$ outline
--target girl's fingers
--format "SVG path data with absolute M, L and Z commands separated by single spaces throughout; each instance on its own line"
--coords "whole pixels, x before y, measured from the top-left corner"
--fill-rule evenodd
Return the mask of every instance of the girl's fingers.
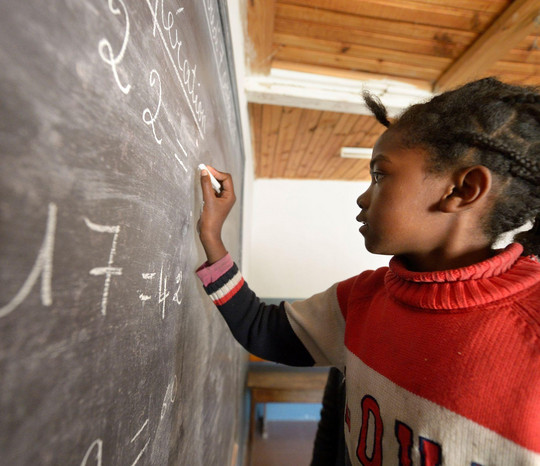
M 217 170 L 212 167 L 207 165 L 208 169 L 221 184 L 224 191 L 228 192 L 234 195 L 234 187 L 231 175 L 228 173 L 224 173 Z
M 210 177 L 208 174 L 204 174 L 204 169 L 201 175 L 201 185 L 203 193 L 203 199 L 206 203 L 207 202 L 212 198 L 214 197 L 215 193 L 212 186 L 211 182 Z
M 223 179 L 219 180 L 222 185 L 224 191 L 229 192 L 233 195 L 234 195 L 234 187 L 233 183 L 232 178 L 229 174 L 226 174 L 226 175 Z

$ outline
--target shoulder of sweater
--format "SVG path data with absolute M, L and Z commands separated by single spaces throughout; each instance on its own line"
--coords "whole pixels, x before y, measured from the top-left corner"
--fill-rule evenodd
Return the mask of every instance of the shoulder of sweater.
M 378 291 L 384 288 L 384 282 L 385 276 L 388 270 L 388 267 L 382 267 L 375 270 L 367 270 L 340 283 L 337 288 L 338 298 L 340 302 L 347 299 L 353 291 L 356 298 L 368 298 L 373 296 Z

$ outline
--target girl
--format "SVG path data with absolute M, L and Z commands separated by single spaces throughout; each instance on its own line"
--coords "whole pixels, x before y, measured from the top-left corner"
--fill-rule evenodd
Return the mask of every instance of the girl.
M 371 162 L 371 186 L 358 198 L 360 231 L 370 253 L 393 255 L 388 267 L 366 271 L 304 301 L 266 307 L 249 288 L 221 242 L 221 227 L 235 200 L 231 176 L 210 169 L 223 186 L 222 195 L 215 195 L 206 172 L 201 179 L 205 204 L 200 221 L 200 237 L 209 261 L 197 271 L 205 288 L 224 317 L 236 339 L 252 353 L 266 359 L 292 365 L 329 365 L 337 367 L 346 375 L 345 438 L 352 465 L 402 464 L 407 465 L 540 464 L 540 264 L 534 254 L 540 254 L 539 222 L 540 202 L 540 96 L 533 88 L 510 86 L 488 77 L 409 108 L 391 124 L 381 103 L 367 94 L 366 102 L 380 122 L 389 127 L 374 146 Z M 521 234 L 505 250 L 494 250 L 493 243 L 503 233 L 528 223 L 533 222 L 533 229 Z

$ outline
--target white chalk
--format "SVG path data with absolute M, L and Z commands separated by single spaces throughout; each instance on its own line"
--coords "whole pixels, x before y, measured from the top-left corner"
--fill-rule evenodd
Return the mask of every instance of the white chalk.
M 199 164 L 198 168 L 201 171 L 205 169 L 210 177 L 211 183 L 213 187 L 217 194 L 220 194 L 221 188 L 221 186 L 217 179 L 214 176 L 207 168 L 205 164 Z

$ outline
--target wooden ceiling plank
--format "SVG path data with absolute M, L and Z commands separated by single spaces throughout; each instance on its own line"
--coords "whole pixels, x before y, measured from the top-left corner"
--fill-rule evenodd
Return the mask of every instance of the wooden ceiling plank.
M 275 0 L 250 0 L 247 2 L 248 26 L 248 35 L 249 41 L 246 50 L 247 64 L 251 74 L 257 74 L 268 75 L 270 71 L 273 53 L 272 46 L 272 38 L 274 29 L 275 7 Z
M 523 50 L 528 51 L 536 51 L 540 50 L 540 34 L 537 30 L 534 33 L 530 34 L 520 42 L 520 43 L 516 45 L 515 49 Z
M 302 161 L 302 157 L 308 148 L 315 130 L 318 126 L 323 113 L 322 111 L 302 109 L 302 111 L 296 137 L 293 143 L 290 154 L 284 173 L 284 178 L 298 178 L 298 169 Z
M 335 142 L 336 137 L 335 130 L 341 120 L 345 118 L 344 114 L 333 112 L 324 112 L 321 122 L 317 129 L 317 142 L 308 148 L 307 157 L 303 158 L 301 166 L 305 171 L 299 173 L 310 179 L 318 178 L 318 174 L 326 159 L 329 151 L 331 151 L 331 147 Z M 307 166 L 304 165 L 307 159 Z
M 505 56 L 503 60 L 499 60 L 498 63 L 502 61 L 506 62 L 525 63 L 540 64 L 540 50 L 523 50 L 514 48 Z
M 412 23 L 418 25 L 442 26 L 453 29 L 472 30 L 478 32 L 483 31 L 494 18 L 495 13 L 480 11 L 474 11 L 433 4 L 428 5 L 424 3 L 408 0 L 364 0 L 360 1 L 342 0 L 280 0 L 279 3 L 306 6 L 316 9 L 332 11 L 372 18 L 400 21 Z
M 534 29 L 536 19 L 540 13 L 540 0 L 515 0 L 471 46 L 461 57 L 442 74 L 435 84 L 434 90 L 438 92 L 451 88 L 475 78 L 491 67 Z
M 322 177 L 323 179 L 344 180 L 348 175 L 351 171 L 355 169 L 355 165 L 358 163 L 357 159 L 346 158 L 342 158 L 338 155 L 335 155 L 331 162 L 327 170 L 323 173 Z
M 284 107 L 283 110 L 279 132 L 278 142 L 277 143 L 272 171 L 272 177 L 284 177 L 285 171 L 287 167 L 287 163 L 291 155 L 291 151 L 295 138 L 299 136 L 298 132 L 298 128 L 302 114 L 302 110 L 300 108 L 288 107 Z
M 518 63 L 510 61 L 500 60 L 491 68 L 487 72 L 494 70 L 495 74 L 513 74 L 517 75 L 521 74 L 529 76 L 534 75 L 540 76 L 540 66 L 535 63 L 523 63 L 525 62 Z
M 286 18 L 276 17 L 275 23 L 274 42 L 278 42 L 281 34 L 290 35 L 301 34 L 306 37 L 310 38 L 330 40 L 346 43 L 380 48 L 384 52 L 390 51 L 395 52 L 412 52 L 423 55 L 452 58 L 456 58 L 461 55 L 470 42 L 469 38 L 465 41 L 454 41 L 450 35 L 438 36 L 437 40 L 432 39 L 414 38 L 403 36 L 398 36 L 388 33 L 378 33 L 344 27 L 310 22 L 300 22 Z
M 385 60 L 434 69 L 444 69 L 451 63 L 451 59 L 438 56 L 420 54 L 395 50 L 382 49 L 377 47 L 352 44 L 348 42 L 325 40 L 288 34 L 275 33 L 274 38 L 276 49 L 286 46 L 290 46 L 340 55 L 368 59 L 379 60 L 384 57 Z
M 295 47 L 283 46 L 276 52 L 276 60 L 279 60 L 306 64 L 327 66 L 378 74 L 387 76 L 391 79 L 410 78 L 425 80 L 435 80 L 440 74 L 440 70 L 394 62 L 391 61 L 354 57 L 343 55 L 335 55 L 330 53 L 320 52 L 314 52 L 301 48 Z
M 310 171 L 310 177 L 321 178 L 322 174 L 334 155 L 338 152 L 346 135 L 344 129 L 351 126 L 350 120 L 356 120 L 355 116 L 350 114 L 340 114 L 334 126 L 331 131 L 330 137 L 320 146 L 319 153 L 313 162 Z
M 282 111 L 282 107 L 270 105 L 263 106 L 262 121 L 262 127 L 261 150 L 259 160 L 257 176 L 262 177 L 271 177 L 271 170 L 276 147 Z
M 327 164 L 331 161 L 333 156 L 338 153 L 341 146 L 342 138 L 338 137 L 334 134 L 330 134 L 325 143 L 320 149 L 316 159 L 311 166 L 309 171 L 307 177 L 311 179 L 324 179 L 323 173 Z
M 339 143 L 337 147 L 333 148 L 331 153 L 327 154 L 325 164 L 321 172 L 320 178 L 325 179 L 332 179 L 332 174 L 343 159 L 340 156 L 340 148 L 345 146 L 345 142 L 350 135 L 358 132 L 359 121 L 363 120 L 365 118 L 369 118 L 362 115 L 352 114 L 346 114 L 344 118 L 340 119 L 337 126 L 336 125 L 335 133 L 339 138 Z
M 257 162 L 260 156 L 261 152 L 262 128 L 262 104 L 248 103 L 248 107 L 251 130 L 253 152 L 254 154 L 255 168 L 255 172 L 257 172 Z
M 365 139 L 376 127 L 381 134 L 385 129 L 376 120 L 373 116 L 361 115 L 358 119 L 350 133 L 342 140 L 342 147 L 372 147 L 365 144 Z M 349 162 L 359 162 L 354 159 L 342 159 L 338 152 L 332 163 L 328 168 L 323 175 L 330 179 L 341 179 L 346 175 L 348 170 L 354 169 L 355 163 Z
M 370 179 L 369 170 L 369 160 L 360 159 L 342 158 L 337 155 L 334 159 L 335 166 L 334 169 L 331 173 L 324 173 L 322 178 L 326 179 L 354 181 L 366 181 Z M 363 178 L 359 178 L 357 175 L 358 171 L 367 166 L 368 168 Z
M 276 17 L 298 21 L 301 28 L 300 22 L 308 22 L 332 26 L 338 25 L 353 30 L 365 31 L 371 33 L 379 33 L 391 30 L 393 35 L 421 39 L 450 41 L 454 43 L 469 44 L 479 35 L 471 30 L 457 30 L 442 26 L 431 26 L 407 22 L 365 17 L 296 5 L 277 3 L 276 8 Z
M 312 134 L 309 138 L 310 140 L 306 149 L 302 155 L 301 160 L 296 172 L 298 177 L 303 178 L 307 178 L 313 164 L 321 153 L 321 148 L 328 140 L 332 134 L 333 129 L 340 114 L 332 112 L 323 111 L 317 127 L 311 129 Z
M 423 3 L 427 5 L 436 5 L 449 8 L 458 8 L 470 10 L 489 12 L 498 14 L 505 8 L 511 0 L 416 0 L 416 2 Z

